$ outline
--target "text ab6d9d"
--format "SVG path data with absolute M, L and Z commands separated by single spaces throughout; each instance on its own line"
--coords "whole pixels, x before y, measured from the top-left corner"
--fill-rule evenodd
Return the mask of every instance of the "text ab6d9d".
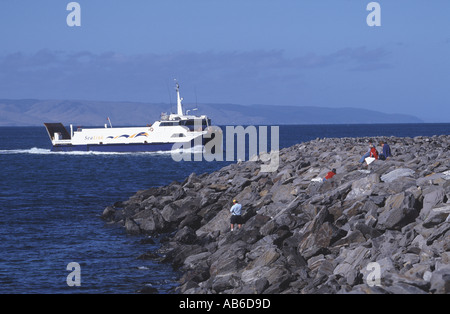
M 256 298 L 257 299 L 247 298 L 239 298 L 241 299 L 234 298 L 226 299 L 219 301 L 209 300 L 193 300 L 188 298 L 185 300 L 180 301 L 179 306 L 180 309 L 188 309 L 205 310 L 208 312 L 212 310 L 225 309 L 233 309 L 231 310 L 240 309 L 269 309 L 271 305 L 270 300 L 266 298 L 262 299 Z

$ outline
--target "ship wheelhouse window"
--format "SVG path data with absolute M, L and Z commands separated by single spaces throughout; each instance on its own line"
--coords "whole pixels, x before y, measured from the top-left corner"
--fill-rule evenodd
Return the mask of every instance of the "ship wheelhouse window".
M 180 125 L 180 121 L 163 121 L 165 122 L 161 122 L 159 126 L 163 127 L 164 126 L 175 126 Z
M 211 119 L 188 119 L 186 120 L 182 120 L 180 124 L 186 126 L 191 130 L 195 129 L 194 128 L 194 127 L 201 126 L 202 130 L 211 125 Z
M 176 138 L 185 137 L 186 135 L 182 133 L 176 133 L 171 136 L 172 138 Z

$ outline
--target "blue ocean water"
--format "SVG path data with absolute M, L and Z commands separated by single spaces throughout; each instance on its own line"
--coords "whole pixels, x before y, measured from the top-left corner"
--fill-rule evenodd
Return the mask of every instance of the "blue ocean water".
M 126 200 L 139 190 L 168 184 L 175 180 L 182 181 L 193 172 L 198 174 L 216 171 L 229 162 L 175 162 L 169 153 L 116 154 L 96 153 L 54 153 L 50 151 L 51 146 L 44 127 L 0 127 L 0 293 L 133 293 L 146 286 L 153 286 L 160 293 L 170 293 L 179 275 L 170 266 L 152 261 L 136 259 L 140 254 L 157 249 L 158 244 L 140 244 L 141 236 L 128 236 L 122 228 L 106 224 L 100 217 L 105 207 L 117 201 Z M 401 124 L 397 125 L 319 125 L 280 126 L 280 148 L 320 137 L 388 136 L 412 137 L 420 135 L 430 136 L 450 133 L 450 124 Z M 78 262 L 81 268 L 81 287 L 69 287 L 65 281 L 71 271 L 66 268 L 70 262 Z

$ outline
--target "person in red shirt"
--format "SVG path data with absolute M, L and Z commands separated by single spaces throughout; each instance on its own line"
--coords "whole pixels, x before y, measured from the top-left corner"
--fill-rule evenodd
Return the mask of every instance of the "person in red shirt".
M 372 157 L 376 159 L 377 161 L 378 159 L 378 153 L 375 147 L 376 146 L 372 146 L 370 150 L 370 157 Z
M 359 162 L 363 164 L 364 163 L 366 158 L 371 157 L 375 158 L 377 161 L 379 157 L 375 146 L 373 145 L 371 141 L 369 141 L 369 149 L 361 158 Z
M 332 169 L 332 171 L 328 172 L 324 179 L 322 180 L 325 181 L 331 179 L 336 173 L 336 169 Z

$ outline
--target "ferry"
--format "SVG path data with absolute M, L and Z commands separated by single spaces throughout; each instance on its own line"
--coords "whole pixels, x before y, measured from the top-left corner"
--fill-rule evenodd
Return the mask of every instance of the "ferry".
M 177 114 L 170 114 L 162 113 L 160 120 L 155 121 L 153 124 L 141 127 L 112 127 L 111 121 L 102 128 L 81 128 L 74 129 L 72 124 L 69 131 L 62 123 L 44 123 L 52 144 L 52 151 L 59 152 L 79 151 L 90 152 L 147 152 L 170 151 L 174 148 L 190 148 L 198 146 L 204 146 L 209 138 L 206 134 L 211 131 L 211 119 L 205 115 L 195 116 L 183 112 L 182 98 L 180 96 L 180 86 L 176 82 L 177 104 Z

